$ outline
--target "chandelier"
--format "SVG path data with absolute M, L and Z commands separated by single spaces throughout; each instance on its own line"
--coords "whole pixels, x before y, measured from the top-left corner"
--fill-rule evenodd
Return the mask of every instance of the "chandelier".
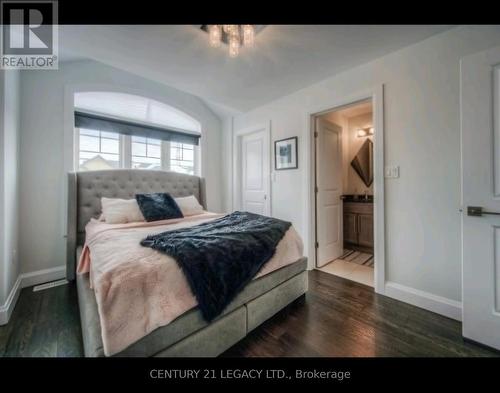
M 233 58 L 238 56 L 241 46 L 250 47 L 254 47 L 255 35 L 255 29 L 253 25 L 204 25 L 204 30 L 208 31 L 210 47 L 219 47 L 223 41 L 228 44 L 229 50 L 229 56 Z

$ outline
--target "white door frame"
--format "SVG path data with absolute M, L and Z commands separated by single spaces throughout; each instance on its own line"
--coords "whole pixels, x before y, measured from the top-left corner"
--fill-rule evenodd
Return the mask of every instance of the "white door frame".
M 374 149 L 374 255 L 375 262 L 374 267 L 374 285 L 375 293 L 385 294 L 385 215 L 384 178 L 384 124 L 383 85 L 379 85 L 372 88 L 354 94 L 348 95 L 308 108 L 304 121 L 304 129 L 308 130 L 304 143 L 305 159 L 303 160 L 305 167 L 305 172 L 303 188 L 308 191 L 305 200 L 305 217 L 308 255 L 310 256 L 309 269 L 316 268 L 316 251 L 315 247 L 316 231 L 315 212 L 316 208 L 315 197 L 315 168 L 313 164 L 315 158 L 314 143 L 315 117 L 324 113 L 370 99 L 372 100 L 373 114 L 373 121 L 375 132 L 373 137 Z
M 238 210 L 242 208 L 241 181 L 241 156 L 242 158 L 241 149 L 241 141 L 243 136 L 260 131 L 265 131 L 266 141 L 269 151 L 269 158 L 268 173 L 269 173 L 267 185 L 267 204 L 269 208 L 269 215 L 272 215 L 271 191 L 271 181 L 272 173 L 271 169 L 272 165 L 271 142 L 271 125 L 269 120 L 269 122 L 258 124 L 238 130 L 233 131 L 233 169 L 234 167 L 233 176 L 233 210 Z

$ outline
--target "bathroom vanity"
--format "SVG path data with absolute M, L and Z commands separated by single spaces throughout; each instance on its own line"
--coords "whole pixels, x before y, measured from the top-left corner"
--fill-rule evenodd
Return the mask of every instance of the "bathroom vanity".
M 373 199 L 372 195 L 343 195 L 343 223 L 344 245 L 344 249 L 351 249 L 371 253 L 373 253 L 374 241 Z

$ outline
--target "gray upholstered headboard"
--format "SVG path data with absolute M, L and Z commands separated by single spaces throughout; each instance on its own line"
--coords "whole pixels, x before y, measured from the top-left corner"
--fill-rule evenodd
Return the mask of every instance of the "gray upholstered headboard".
M 75 277 L 76 261 L 76 248 L 85 241 L 85 227 L 91 218 L 97 218 L 101 213 L 101 197 L 132 199 L 137 193 L 167 192 L 176 197 L 194 195 L 206 210 L 205 186 L 204 179 L 199 177 L 172 172 L 135 169 L 118 169 L 116 170 L 92 171 L 72 173 L 68 173 L 68 214 L 67 237 L 67 278 L 72 281 Z

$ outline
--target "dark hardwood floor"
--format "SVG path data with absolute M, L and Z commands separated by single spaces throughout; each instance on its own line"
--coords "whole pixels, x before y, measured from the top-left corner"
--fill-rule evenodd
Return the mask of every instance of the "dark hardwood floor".
M 459 322 L 374 293 L 372 288 L 315 270 L 309 273 L 309 292 L 266 322 L 222 355 L 227 357 L 242 356 L 499 356 L 499 353 L 463 340 Z M 75 284 L 71 284 L 36 292 L 29 288 L 23 289 L 18 302 L 8 325 L 0 327 L 0 356 L 81 356 L 83 352 Z
M 33 287 L 26 288 L 22 290 L 8 325 L 0 326 L 0 356 L 47 357 L 54 357 L 83 356 L 83 347 L 77 298 L 76 285 L 72 284 L 60 286 L 37 292 L 33 292 Z
M 309 272 L 309 290 L 306 296 L 295 302 L 263 324 L 244 339 L 223 354 L 225 356 L 342 356 L 346 357 L 359 356 L 367 357 L 382 356 L 438 356 L 442 357 L 471 356 L 500 356 L 497 352 L 464 340 L 461 335 L 461 324 L 456 321 L 387 297 L 375 294 L 373 288 L 316 270 Z

